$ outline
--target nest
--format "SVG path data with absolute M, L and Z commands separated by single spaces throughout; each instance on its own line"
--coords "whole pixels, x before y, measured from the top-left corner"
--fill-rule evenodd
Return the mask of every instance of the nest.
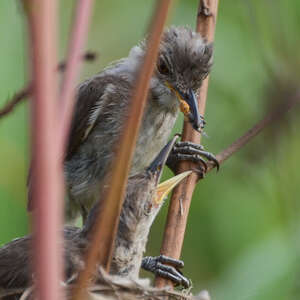
M 189 289 L 180 291 L 173 290 L 169 288 L 165 288 L 161 289 L 152 287 L 148 279 L 133 280 L 116 276 L 112 276 L 102 271 L 100 275 L 97 279 L 97 283 L 90 286 L 86 295 L 81 300 L 161 300 L 159 299 L 168 300 L 210 300 L 209 293 L 205 290 L 194 296 Z M 32 300 L 34 299 L 33 295 L 34 287 L 32 286 L 25 289 L 14 289 L 2 291 L 0 289 L 0 299 L 6 299 L 5 297 L 10 296 L 7 299 Z M 66 283 L 61 283 L 67 296 L 66 299 L 71 300 L 70 293 L 76 279 L 74 277 Z

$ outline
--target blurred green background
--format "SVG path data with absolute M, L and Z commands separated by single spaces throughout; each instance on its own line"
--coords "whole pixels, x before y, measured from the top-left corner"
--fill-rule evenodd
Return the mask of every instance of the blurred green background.
M 298 170 L 300 165 L 299 108 L 295 108 L 286 116 L 265 131 L 223 165 L 218 173 L 212 172 L 198 184 L 191 207 L 182 258 L 185 262 L 184 274 L 192 279 L 196 291 L 208 288 L 213 299 L 232 300 L 266 300 L 300 299 L 300 196 L 300 175 Z M 287 101 L 299 91 L 300 65 L 300 2 L 296 0 L 229 0 L 220 2 L 215 45 L 215 60 L 210 83 L 206 115 L 207 124 L 206 131 L 209 137 L 202 140 L 208 150 L 217 153 L 230 144 L 280 101 Z M 28 103 L 24 102 L 15 109 L 13 113 L 0 120 L 0 245 L 29 232 L 28 217 L 26 211 L 26 177 L 29 159 Z M 96 0 L 86 49 L 96 50 L 101 58 L 92 64 L 85 64 L 81 76 L 81 80 L 99 71 L 109 62 L 127 55 L 129 49 L 141 39 L 146 31 L 153 8 L 154 1 L 128 0 L 102 1 Z M 1 40 L 0 55 L 0 102 L 1 106 L 28 82 L 26 67 L 28 63 L 27 54 L 26 28 L 21 8 L 18 1 L 0 1 L 0 36 Z M 194 0 L 176 1 L 169 18 L 168 24 L 195 26 L 195 18 L 198 1 Z M 60 58 L 64 58 L 75 0 L 63 0 L 60 5 Z M 147 254 L 158 255 L 167 209 L 167 203 L 153 226 Z M 182 118 L 177 123 L 175 131 L 181 131 Z M 167 171 L 164 177 L 171 176 Z

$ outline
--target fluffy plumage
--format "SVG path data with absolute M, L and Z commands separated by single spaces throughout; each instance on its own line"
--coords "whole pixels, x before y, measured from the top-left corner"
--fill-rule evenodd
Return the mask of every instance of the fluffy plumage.
M 160 153 L 161 160 L 155 160 L 149 169 L 130 177 L 122 210 L 116 239 L 115 250 L 112 261 L 111 272 L 113 274 L 132 279 L 138 279 L 140 269 L 150 228 L 162 204 L 155 204 L 153 198 L 162 168 L 170 149 L 170 142 L 165 149 Z M 0 248 L 0 289 L 19 288 L 25 288 L 31 286 L 33 277 L 32 272 L 32 236 L 30 235 L 15 240 Z M 98 215 L 102 202 L 98 201 L 93 207 L 89 214 L 86 222 L 82 229 L 70 226 L 65 226 L 64 231 L 65 276 L 67 280 L 84 267 L 83 258 L 90 239 L 90 234 Z M 5 300 L 14 300 L 16 296 L 5 297 Z
M 79 211 L 83 216 L 89 211 L 95 201 L 100 198 L 100 191 L 103 184 L 103 180 L 115 155 L 115 151 L 123 122 L 127 115 L 127 110 L 138 69 L 144 56 L 146 45 L 146 40 L 132 48 L 127 58 L 120 60 L 109 66 L 100 73 L 82 83 L 78 90 L 77 103 L 72 123 L 68 147 L 65 160 L 65 174 L 68 192 L 67 214 L 69 219 L 74 219 Z M 174 125 L 179 109 L 179 102 L 173 90 L 167 86 L 166 82 L 174 88 L 179 89 L 185 94 L 190 87 L 196 92 L 209 71 L 212 59 L 212 47 L 203 40 L 200 35 L 185 27 L 172 27 L 165 31 L 161 43 L 157 67 L 151 80 L 149 95 L 137 143 L 130 174 L 135 174 L 141 171 L 150 163 L 167 141 Z M 167 73 L 161 70 L 162 64 L 167 68 Z

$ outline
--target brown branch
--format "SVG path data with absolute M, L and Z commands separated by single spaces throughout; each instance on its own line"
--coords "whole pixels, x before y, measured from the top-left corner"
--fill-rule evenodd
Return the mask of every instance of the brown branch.
M 15 94 L 12 99 L 8 100 L 4 107 L 0 109 L 0 118 L 12 112 L 19 103 L 29 96 L 32 92 L 32 87 L 33 86 L 29 85 L 28 86 L 22 89 L 16 93 Z
M 268 114 L 260 121 L 256 124 L 243 135 L 240 137 L 228 147 L 221 152 L 216 156 L 220 164 L 221 164 L 244 146 L 255 137 L 266 127 L 270 124 L 281 119 L 290 109 L 300 102 L 300 91 L 298 91 L 293 98 L 286 102 L 281 103 L 278 107 Z M 207 172 L 211 170 L 216 166 L 212 164 L 209 164 Z
M 166 20 L 171 1 L 169 0 L 157 0 L 156 9 L 152 20 L 145 58 L 139 72 L 128 113 L 129 116 L 124 125 L 124 129 L 120 138 L 119 145 L 115 160 L 112 165 L 112 169 L 109 180 L 110 184 L 105 192 L 105 196 L 102 201 L 102 208 L 99 213 L 92 238 L 91 245 L 87 253 L 84 270 L 79 275 L 77 285 L 74 291 L 75 300 L 81 299 L 85 292 L 88 280 L 93 276 L 95 269 L 98 264 L 103 265 L 108 272 L 114 247 L 114 241 L 119 220 L 120 213 L 123 202 L 123 197 L 136 141 L 146 102 L 150 81 L 155 65 L 164 24 Z
M 16 92 L 13 98 L 9 99 L 5 105 L 0 109 L 0 118 L 10 113 L 16 108 L 17 104 L 21 103 L 23 101 L 32 94 L 32 83 L 28 84 L 29 85 Z M 93 62 L 97 57 L 97 53 L 92 51 L 86 51 L 84 55 L 82 55 L 82 60 L 88 62 Z M 65 71 L 65 70 L 67 63 L 66 61 L 63 61 L 58 64 L 57 69 L 57 70 L 62 72 Z
M 193 173 L 181 184 L 174 189 L 171 199 L 166 223 L 161 251 L 162 254 L 178 259 L 180 258 L 184 237 L 190 204 L 195 186 L 198 180 L 198 174 Z M 218 0 L 200 0 L 198 9 L 196 31 L 200 33 L 207 41 L 212 42 L 214 37 L 218 4 Z M 200 134 L 194 130 L 188 122 L 185 121 L 182 136 L 182 141 L 191 141 L 195 143 L 200 143 Z M 203 83 L 199 92 L 198 103 L 200 113 L 204 116 L 208 85 L 208 77 Z M 172 285 L 171 282 L 157 276 L 155 283 L 157 287 L 162 287 L 166 285 Z M 185 171 L 192 168 L 193 164 L 186 162 L 182 162 L 179 166 L 178 173 Z

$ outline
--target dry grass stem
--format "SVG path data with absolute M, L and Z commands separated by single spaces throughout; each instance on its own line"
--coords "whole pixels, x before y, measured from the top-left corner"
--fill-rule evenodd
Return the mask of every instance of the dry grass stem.
M 97 277 L 97 283 L 90 286 L 84 299 L 87 300 L 151 300 L 155 299 L 158 300 L 211 300 L 208 292 L 204 290 L 193 296 L 189 290 L 176 291 L 166 288 L 160 289 L 151 287 L 148 280 L 143 280 L 135 281 L 130 279 L 126 279 L 115 276 L 111 276 L 102 270 L 99 270 Z M 0 294 L 0 296 L 14 295 L 21 296 L 21 300 L 32 300 L 33 296 L 34 287 L 32 286 L 26 289 L 9 290 L 4 293 Z M 73 283 L 66 285 L 65 283 L 61 283 L 62 288 L 64 288 L 67 299 L 70 299 L 71 293 L 70 293 L 73 287 Z

